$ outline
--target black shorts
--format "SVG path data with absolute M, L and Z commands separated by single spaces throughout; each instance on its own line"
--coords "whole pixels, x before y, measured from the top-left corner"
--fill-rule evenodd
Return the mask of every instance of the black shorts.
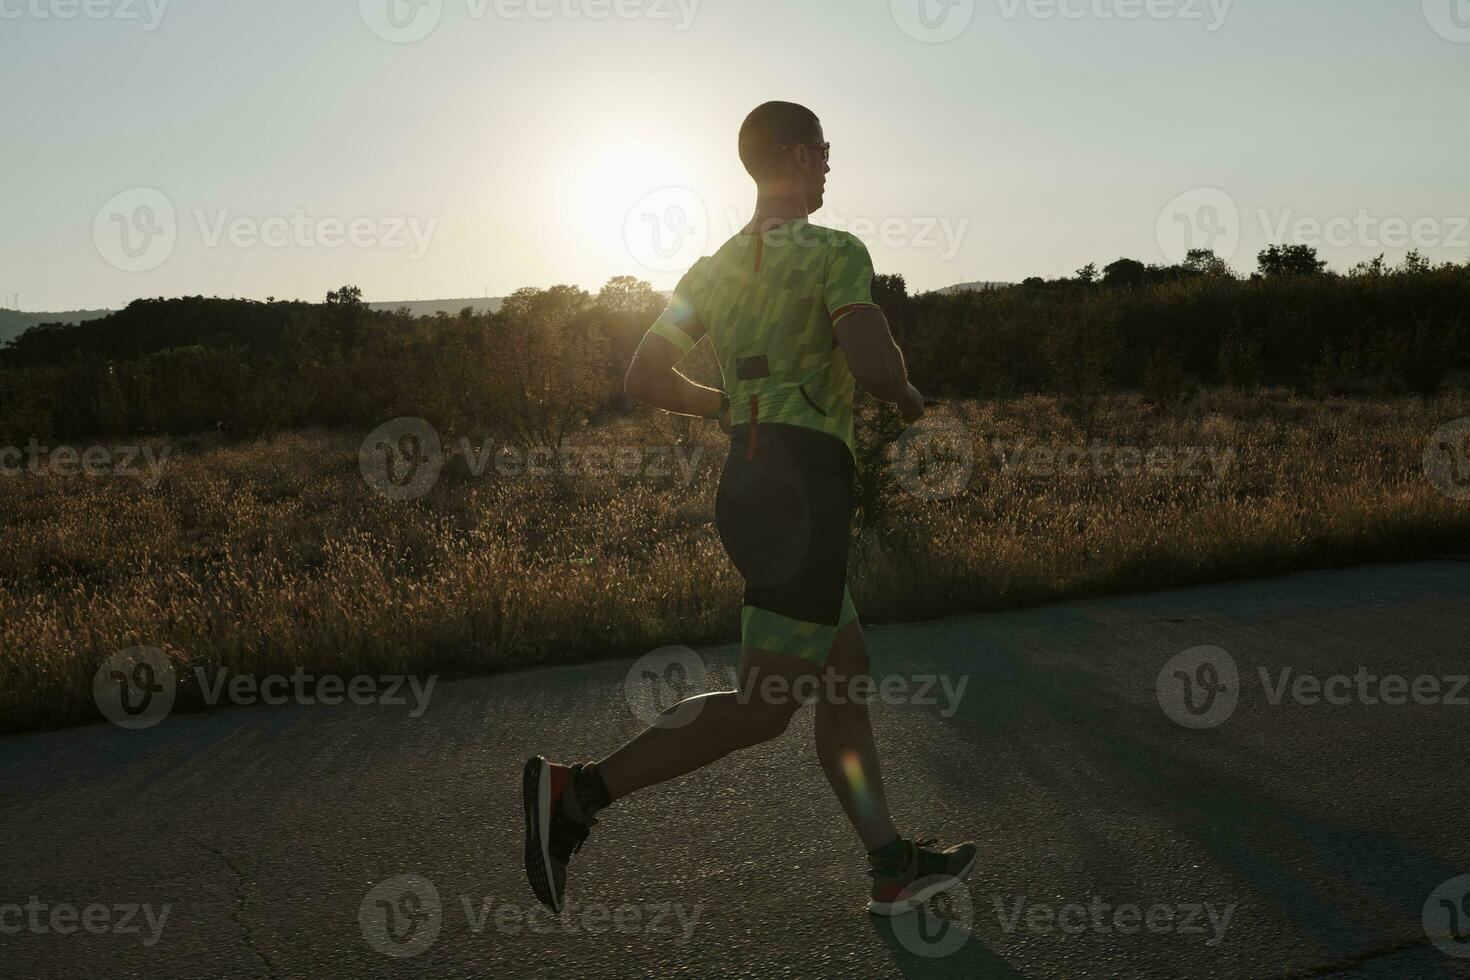
M 767 423 L 758 425 L 753 451 L 750 425 L 737 425 L 732 431 L 731 450 L 724 467 L 716 501 L 716 526 L 726 551 L 746 582 L 741 639 L 745 645 L 792 655 L 820 664 L 825 661 L 838 629 L 857 618 L 847 583 L 855 469 L 851 452 L 839 438 L 799 426 Z

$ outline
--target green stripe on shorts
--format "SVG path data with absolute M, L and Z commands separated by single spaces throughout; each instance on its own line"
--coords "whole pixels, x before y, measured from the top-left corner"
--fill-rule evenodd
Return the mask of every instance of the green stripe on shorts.
M 844 588 L 843 606 L 836 626 L 808 622 L 791 618 L 751 606 L 744 606 L 742 610 L 742 645 L 785 654 L 820 665 L 825 663 L 839 630 L 857 619 L 857 613 L 848 588 Z

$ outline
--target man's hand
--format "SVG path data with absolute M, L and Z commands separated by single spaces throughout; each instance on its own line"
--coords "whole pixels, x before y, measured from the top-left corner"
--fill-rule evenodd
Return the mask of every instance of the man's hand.
M 910 383 L 907 388 L 906 396 L 897 404 L 906 423 L 911 425 L 918 422 L 924 416 L 926 409 L 925 397 Z

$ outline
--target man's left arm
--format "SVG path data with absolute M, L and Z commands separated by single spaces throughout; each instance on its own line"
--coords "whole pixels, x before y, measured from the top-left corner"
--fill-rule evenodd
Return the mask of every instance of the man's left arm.
M 675 368 L 687 352 L 665 336 L 651 330 L 644 337 L 633 359 L 625 380 L 625 391 L 630 397 L 671 413 L 706 418 L 718 418 L 728 409 L 728 398 L 723 392 L 697 384 L 679 373 Z
M 630 397 L 671 413 L 708 418 L 721 418 L 728 409 L 728 398 L 723 392 L 694 383 L 675 369 L 705 334 L 705 328 L 693 306 L 687 275 L 676 289 L 668 306 L 645 335 L 635 353 L 625 379 L 625 391 Z

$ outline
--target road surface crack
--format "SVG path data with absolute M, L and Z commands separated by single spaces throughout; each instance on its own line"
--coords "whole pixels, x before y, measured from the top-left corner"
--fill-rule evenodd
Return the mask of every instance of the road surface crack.
M 228 870 L 234 878 L 234 890 L 235 907 L 230 916 L 239 929 L 245 946 L 260 960 L 271 980 L 281 980 L 281 976 L 268 955 L 256 945 L 253 929 L 246 918 L 245 876 L 223 850 L 200 841 L 195 841 L 197 846 L 216 857 Z

